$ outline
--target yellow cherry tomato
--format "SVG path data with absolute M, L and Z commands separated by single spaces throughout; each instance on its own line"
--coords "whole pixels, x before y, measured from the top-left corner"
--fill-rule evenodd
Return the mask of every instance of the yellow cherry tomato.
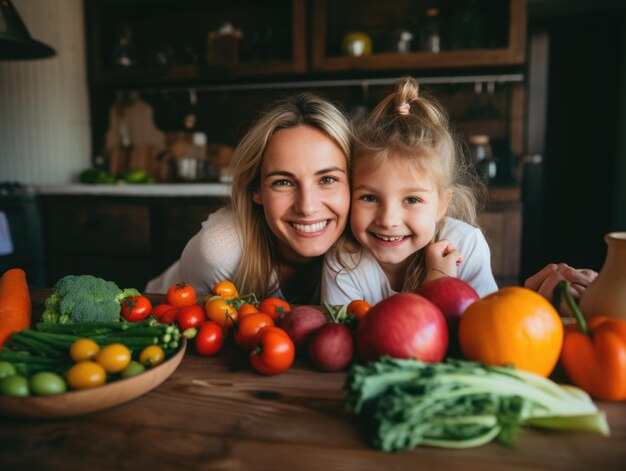
M 116 343 L 105 346 L 96 356 L 95 361 L 104 368 L 107 373 L 119 373 L 127 367 L 131 360 L 131 353 L 127 346 L 120 343 Z
M 82 338 L 73 342 L 70 348 L 70 357 L 76 362 L 88 360 L 93 360 L 96 356 L 100 350 L 99 346 L 94 340 L 87 338 Z
M 66 380 L 70 388 L 77 390 L 92 388 L 104 384 L 106 380 L 106 372 L 100 364 L 92 361 L 80 361 L 69 369 L 66 374 Z
M 139 359 L 141 364 L 149 368 L 154 367 L 160 364 L 164 361 L 165 357 L 165 352 L 160 346 L 156 345 L 150 345 L 143 349 L 140 355 Z
M 232 282 L 227 280 L 223 280 L 215 284 L 212 289 L 213 294 L 223 297 L 225 299 L 232 299 L 238 297 L 238 291 L 236 287 Z

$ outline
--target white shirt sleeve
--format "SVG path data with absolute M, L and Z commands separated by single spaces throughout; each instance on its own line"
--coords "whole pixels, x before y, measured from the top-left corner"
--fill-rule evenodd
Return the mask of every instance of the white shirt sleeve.
M 223 280 L 232 280 L 239 264 L 242 254 L 242 243 L 238 234 L 232 211 L 228 208 L 223 208 L 209 215 L 206 221 L 202 223 L 202 228 L 187 244 L 183 251 L 181 258 L 158 277 L 148 282 L 145 292 L 154 293 L 165 293 L 171 284 L 183 281 L 193 286 L 199 299 L 203 299 L 217 282 Z
M 463 256 L 463 263 L 457 268 L 457 277 L 471 285 L 477 292 L 480 298 L 498 290 L 491 268 L 491 258 L 489 246 L 481 230 L 466 223 L 452 218 L 447 218 L 446 223 L 440 237 L 442 239 L 448 239 L 459 251 Z

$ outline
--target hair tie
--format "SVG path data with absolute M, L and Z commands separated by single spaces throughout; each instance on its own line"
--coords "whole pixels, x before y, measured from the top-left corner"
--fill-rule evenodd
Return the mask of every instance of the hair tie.
M 400 115 L 408 115 L 410 111 L 410 102 L 406 101 L 396 107 L 396 112 Z

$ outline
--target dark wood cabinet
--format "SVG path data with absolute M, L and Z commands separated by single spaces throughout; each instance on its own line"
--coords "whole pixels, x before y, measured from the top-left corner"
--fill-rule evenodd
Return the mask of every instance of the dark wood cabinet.
M 52 285 L 60 278 L 69 274 L 90 274 L 114 281 L 121 287 L 134 287 L 142 291 L 148 280 L 159 274 L 178 258 L 188 240 L 200 230 L 202 222 L 213 212 L 225 204 L 223 199 L 216 197 L 137 197 L 93 196 L 51 196 L 41 195 L 41 201 L 44 224 L 47 284 Z

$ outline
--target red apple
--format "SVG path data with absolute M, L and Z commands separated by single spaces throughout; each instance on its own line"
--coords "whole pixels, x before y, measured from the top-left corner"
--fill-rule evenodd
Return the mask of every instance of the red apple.
M 458 339 L 458 332 L 459 320 L 468 306 L 480 298 L 476 291 L 466 282 L 458 278 L 450 277 L 444 277 L 425 283 L 415 290 L 416 293 L 428 299 L 440 309 L 446 319 L 448 326 L 450 338 L 448 355 L 456 357 L 460 356 L 461 352 Z
M 398 358 L 408 358 L 412 357 L 427 362 L 439 362 L 444 358 L 448 345 L 448 330 L 446 321 L 440 309 L 424 297 L 413 293 L 400 293 L 385 299 L 371 308 L 367 315 L 360 322 L 357 332 L 357 345 L 360 357 L 365 361 L 374 361 L 382 356 L 387 355 Z

